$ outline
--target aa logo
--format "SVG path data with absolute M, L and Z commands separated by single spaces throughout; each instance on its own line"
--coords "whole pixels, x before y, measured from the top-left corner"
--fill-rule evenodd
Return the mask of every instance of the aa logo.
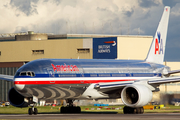
M 159 32 L 157 32 L 157 38 L 155 40 L 155 54 L 163 54 L 163 41 L 161 37 L 161 33 Z

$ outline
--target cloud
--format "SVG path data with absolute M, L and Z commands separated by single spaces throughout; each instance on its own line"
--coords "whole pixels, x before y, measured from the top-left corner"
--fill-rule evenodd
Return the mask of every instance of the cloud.
M 38 0 L 11 0 L 10 3 L 11 6 L 22 12 L 28 16 L 34 14 L 38 14 L 37 9 L 36 2 L 37 4 Z
M 172 47 L 179 47 L 180 41 L 179 43 L 180 19 L 180 4 L 179 0 L 116 0 L 67 0 L 2 0 L 0 3 L 0 13 L 1 17 L 0 28 L 0 33 L 9 33 L 26 32 L 29 30 L 37 32 L 53 33 L 58 34 L 73 33 L 77 34 L 82 34 L 84 33 L 89 34 L 93 33 L 100 34 L 121 34 L 125 35 L 129 34 L 132 35 L 136 35 L 140 33 L 140 35 L 154 35 L 161 17 L 163 11 L 164 5 L 168 5 L 172 7 L 170 17 L 167 41 L 167 49 L 170 51 Z M 168 41 L 172 41 L 171 43 Z
M 22 32 L 22 30 L 32 30 L 37 31 L 41 30 L 46 26 L 46 30 L 52 32 L 59 31 L 59 33 L 63 33 L 70 32 L 76 31 L 76 33 L 101 33 L 102 28 L 105 27 L 104 33 L 112 32 L 110 33 L 116 34 L 115 30 L 119 29 L 116 24 L 123 24 L 127 21 L 123 17 L 130 17 L 133 15 L 135 6 L 138 5 L 136 0 L 132 2 L 131 0 L 121 1 L 116 0 L 110 1 L 102 0 L 104 1 L 86 0 L 87 1 L 79 0 L 26 0 L 28 1 L 20 0 L 11 0 L 3 4 L 2 8 L 5 12 L 10 14 L 3 14 L 3 21 L 8 20 L 9 23 L 11 23 L 11 27 L 4 31 L 0 27 L 0 31 L 7 32 Z M 64 29 L 67 29 L 66 32 L 64 32 Z M 8 19 L 12 18 L 10 22 Z M 55 24 L 57 26 L 50 26 Z M 113 29 L 113 31 L 109 29 Z
M 158 6 L 160 3 L 160 1 L 158 0 L 138 0 L 140 6 L 146 8 L 148 8 L 154 6 Z
M 129 11 L 125 11 L 124 14 L 128 17 L 132 17 L 130 16 L 134 13 L 134 9 L 130 8 L 132 9 Z
M 179 4 L 179 0 L 164 0 L 162 1 L 165 6 L 170 6 L 172 9 L 178 2 Z

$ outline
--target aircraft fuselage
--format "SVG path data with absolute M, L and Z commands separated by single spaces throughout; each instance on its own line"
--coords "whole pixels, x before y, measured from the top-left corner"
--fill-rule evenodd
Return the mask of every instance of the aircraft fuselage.
M 154 77 L 161 77 L 163 69 L 169 69 L 168 67 L 160 64 L 148 63 L 144 61 L 134 60 L 105 60 L 83 59 L 40 59 L 38 60 L 32 61 L 21 67 L 17 72 L 14 78 L 15 89 L 21 94 L 26 97 L 30 97 L 35 96 L 39 99 L 85 99 L 89 98 L 86 93 L 92 93 L 90 98 L 94 99 L 107 98 L 112 98 L 112 95 L 103 94 L 92 90 L 91 88 L 100 83 L 118 82 L 129 81 L 133 81 L 139 79 L 146 79 Z M 116 96 L 117 98 L 121 96 Z

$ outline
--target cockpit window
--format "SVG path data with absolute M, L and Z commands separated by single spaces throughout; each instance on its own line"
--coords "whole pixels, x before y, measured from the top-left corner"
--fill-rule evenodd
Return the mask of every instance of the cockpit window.
M 26 72 L 22 72 L 18 75 L 21 76 L 31 76 L 31 77 L 35 76 L 34 72 L 28 71 Z
M 26 76 L 26 72 L 22 72 L 21 71 L 20 76 Z
M 35 76 L 34 72 L 31 72 L 31 75 L 34 76 Z
M 31 76 L 31 72 L 27 72 L 27 76 Z

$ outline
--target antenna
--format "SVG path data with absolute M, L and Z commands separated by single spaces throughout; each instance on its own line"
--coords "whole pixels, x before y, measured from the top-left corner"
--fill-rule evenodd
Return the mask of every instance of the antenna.
M 104 28 L 103 30 L 104 24 L 102 22 L 102 34 L 104 34 L 104 30 L 103 32 Z
M 130 33 L 130 25 L 128 23 L 128 36 Z
M 86 31 L 86 27 L 85 29 L 86 25 L 85 27 L 85 22 L 83 22 L 84 26 L 84 35 Z
M 66 34 L 68 34 L 68 22 L 66 20 Z
M 140 28 L 138 28 L 138 35 L 140 35 Z
M 93 35 L 95 33 L 94 28 L 94 21 L 93 24 Z
M 122 35 L 121 28 L 121 24 L 119 24 L 119 27 L 120 35 Z

